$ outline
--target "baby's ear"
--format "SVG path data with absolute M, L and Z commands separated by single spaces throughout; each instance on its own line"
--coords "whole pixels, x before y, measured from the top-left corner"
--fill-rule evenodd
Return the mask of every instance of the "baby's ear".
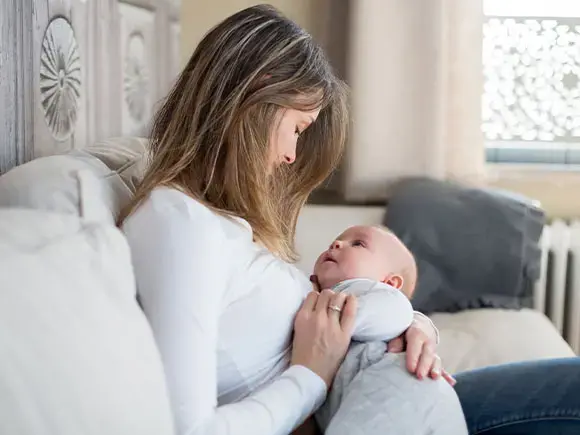
M 317 291 L 320 291 L 320 287 L 317 275 L 313 274 L 311 275 L 310 276 L 310 280 L 314 285 Z
M 384 283 L 393 287 L 399 290 L 403 289 L 404 280 L 402 276 L 400 275 L 391 275 L 389 276 L 383 280 L 383 284 Z

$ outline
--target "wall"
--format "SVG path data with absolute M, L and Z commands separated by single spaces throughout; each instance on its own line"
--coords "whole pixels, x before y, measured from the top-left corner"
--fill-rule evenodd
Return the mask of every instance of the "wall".
M 517 192 L 539 201 L 550 218 L 563 218 L 567 219 L 580 218 L 580 174 L 577 170 L 563 171 L 543 169 L 536 169 L 532 167 L 520 168 L 507 165 L 488 165 L 488 185 Z
M 182 29 L 182 42 L 181 46 L 182 62 L 186 62 L 197 44 L 209 29 L 228 16 L 247 7 L 265 2 L 245 0 L 186 0 L 182 2 L 182 12 L 181 17 Z M 318 0 L 272 0 L 268 2 L 281 10 L 292 19 L 311 32 L 313 26 L 313 19 L 314 5 L 321 2 Z
M 270 0 L 269 3 L 278 8 L 289 17 L 305 28 L 325 50 L 339 76 L 346 78 L 349 17 L 348 18 L 350 0 Z M 181 19 L 182 31 L 181 57 L 183 64 L 187 61 L 197 44 L 208 30 L 224 18 L 242 9 L 263 2 L 246 0 L 215 0 L 210 3 L 194 0 L 182 1 Z

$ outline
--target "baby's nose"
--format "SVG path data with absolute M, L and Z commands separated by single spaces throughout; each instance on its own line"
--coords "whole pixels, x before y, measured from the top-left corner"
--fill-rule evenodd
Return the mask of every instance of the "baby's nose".
M 337 240 L 336 240 L 331 244 L 330 248 L 333 249 L 338 249 L 340 248 L 342 244 L 341 241 Z

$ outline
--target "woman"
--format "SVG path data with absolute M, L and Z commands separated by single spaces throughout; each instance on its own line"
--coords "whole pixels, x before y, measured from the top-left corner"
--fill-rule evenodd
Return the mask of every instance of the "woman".
M 309 292 L 309 280 L 294 268 L 294 234 L 298 215 L 309 194 L 331 173 L 340 159 L 348 125 L 345 87 L 334 75 L 321 50 L 303 30 L 269 6 L 256 6 L 235 14 L 218 25 L 202 40 L 157 116 L 152 133 L 150 165 L 133 203 L 120 218 L 131 247 L 140 300 L 162 355 L 178 434 L 284 434 L 293 430 L 319 407 L 346 351 L 351 333 L 357 301 L 331 291 Z M 517 379 L 516 391 L 536 391 L 546 375 L 553 375 L 553 387 L 557 390 L 578 365 L 550 363 L 540 371 L 523 366 L 462 375 L 459 392 L 472 427 L 485 429 L 511 421 L 532 419 L 543 401 L 528 415 L 525 408 L 508 402 L 510 392 L 500 390 L 506 378 Z M 442 368 L 434 350 L 438 334 L 427 319 L 419 315 L 405 335 L 409 370 L 420 378 L 440 376 Z M 580 411 L 578 400 L 567 396 L 560 402 L 549 402 L 565 418 Z M 403 349 L 403 338 L 389 344 L 392 351 Z M 483 407 L 494 392 L 494 406 Z

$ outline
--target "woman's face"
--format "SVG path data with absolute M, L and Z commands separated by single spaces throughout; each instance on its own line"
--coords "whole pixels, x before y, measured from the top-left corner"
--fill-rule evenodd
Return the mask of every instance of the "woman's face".
M 296 150 L 298 138 L 318 117 L 320 109 L 306 112 L 294 109 L 283 109 L 282 116 L 277 128 L 272 135 L 270 147 L 270 159 L 271 171 L 283 164 L 292 164 L 296 159 Z

